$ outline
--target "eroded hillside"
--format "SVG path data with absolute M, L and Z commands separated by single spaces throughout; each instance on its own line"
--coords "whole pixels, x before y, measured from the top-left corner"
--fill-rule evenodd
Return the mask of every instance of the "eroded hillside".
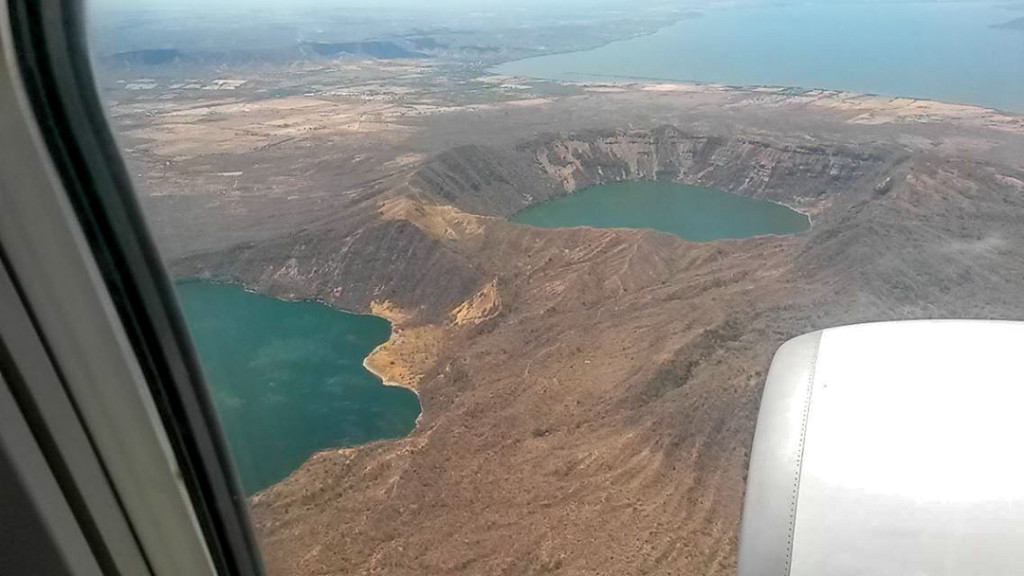
M 150 199 L 150 209 L 186 230 L 190 223 L 170 210 L 186 205 L 229 214 L 220 239 L 198 246 L 182 241 L 171 265 L 176 275 L 224 277 L 281 297 L 319 299 L 339 307 L 389 315 L 398 335 L 386 358 L 394 373 L 415 383 L 424 409 L 419 425 L 408 438 L 319 453 L 284 481 L 251 498 L 253 516 L 271 574 L 732 574 L 748 451 L 765 371 L 773 351 L 783 340 L 813 329 L 849 322 L 934 316 L 1024 318 L 1024 165 L 1010 151 L 1024 144 L 1016 119 L 986 113 L 903 117 L 889 108 L 721 91 L 638 90 L 555 100 L 527 111 L 504 108 L 410 121 L 392 154 L 372 146 L 371 164 L 345 164 L 336 181 L 311 177 L 282 188 L 218 200 Z M 634 179 L 677 180 L 783 202 L 813 215 L 813 228 L 801 235 L 703 243 L 645 230 L 539 229 L 511 223 L 506 218 L 526 206 L 597 183 Z M 325 166 L 357 145 L 340 137 L 329 143 L 311 138 L 250 154 L 259 160 L 295 157 L 299 166 Z

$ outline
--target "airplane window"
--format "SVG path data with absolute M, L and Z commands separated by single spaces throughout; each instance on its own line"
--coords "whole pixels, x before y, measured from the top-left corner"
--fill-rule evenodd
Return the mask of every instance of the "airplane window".
M 733 574 L 750 445 L 769 361 L 780 344 L 794 336 L 840 324 L 920 318 L 1024 319 L 1024 6 L 1010 2 L 762 2 L 482 1 L 89 0 L 86 7 L 97 86 L 141 204 L 173 282 L 234 462 L 268 574 Z

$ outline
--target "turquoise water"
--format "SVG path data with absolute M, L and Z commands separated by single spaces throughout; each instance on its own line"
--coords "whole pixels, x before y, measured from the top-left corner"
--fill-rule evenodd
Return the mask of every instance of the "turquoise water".
M 811 224 L 806 216 L 783 205 L 736 195 L 713 189 L 674 183 L 640 181 L 599 185 L 544 203 L 531 206 L 515 215 L 513 221 L 539 227 L 648 228 L 670 233 L 692 241 L 744 238 L 769 234 L 790 234 L 807 230 Z
M 406 435 L 413 430 L 420 408 L 417 396 L 411 390 L 387 386 L 361 365 L 367 354 L 390 337 L 390 324 L 380 317 L 345 313 L 314 302 L 287 302 L 247 292 L 237 285 L 187 282 L 177 284 L 177 291 L 245 491 L 250 495 L 284 478 L 316 451 Z
M 1024 111 L 1024 30 L 999 29 L 990 27 L 1020 17 L 1022 13 L 985 2 L 916 2 L 900 3 L 838 2 L 710 9 L 698 18 L 684 20 L 651 35 L 613 43 L 593 50 L 544 56 L 506 63 L 491 70 L 497 73 L 569 81 L 644 79 L 709 82 L 739 85 L 768 85 L 845 90 L 886 95 L 914 97 Z

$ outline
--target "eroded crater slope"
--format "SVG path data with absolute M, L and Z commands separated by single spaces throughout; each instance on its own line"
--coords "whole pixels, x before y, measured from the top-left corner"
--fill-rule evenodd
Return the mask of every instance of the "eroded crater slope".
M 400 156 L 416 158 L 384 174 L 354 164 L 343 185 L 301 183 L 286 194 L 204 205 L 231 213 L 220 242 L 181 246 L 171 265 L 179 276 L 223 276 L 275 295 L 317 298 L 342 308 L 381 312 L 394 320 L 398 337 L 386 360 L 419 391 L 424 415 L 409 438 L 317 454 L 287 479 L 252 498 L 253 515 L 271 574 L 732 574 L 747 457 L 764 374 L 773 351 L 785 339 L 807 331 L 843 323 L 926 316 L 1024 318 L 1024 165 L 1007 150 L 1024 148 L 1015 117 L 932 109 L 914 117 L 864 104 L 711 90 L 648 93 L 642 89 L 555 101 L 532 108 L 465 112 L 410 123 Z M 698 244 L 647 230 L 536 229 L 506 220 L 521 208 L 598 183 L 635 179 L 674 180 L 782 202 L 813 215 L 813 229 L 801 235 Z M 261 219 L 271 208 L 303 224 L 271 233 Z M 258 154 L 301 157 L 316 148 L 290 144 Z M 608 129 L 607 116 L 621 111 L 622 128 Z M 263 215 L 238 216 L 240 205 Z M 472 130 L 457 132 L 457 122 L 472 123 Z M 302 165 L 329 161 L 303 156 Z

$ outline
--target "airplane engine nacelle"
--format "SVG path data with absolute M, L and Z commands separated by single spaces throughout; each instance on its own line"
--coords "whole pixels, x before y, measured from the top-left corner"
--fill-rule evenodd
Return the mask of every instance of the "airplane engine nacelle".
M 773 360 L 764 389 L 750 461 L 739 546 L 738 576 L 808 576 L 1017 575 L 1024 574 L 1024 323 L 950 320 L 873 323 L 828 329 L 794 338 L 780 347 Z

